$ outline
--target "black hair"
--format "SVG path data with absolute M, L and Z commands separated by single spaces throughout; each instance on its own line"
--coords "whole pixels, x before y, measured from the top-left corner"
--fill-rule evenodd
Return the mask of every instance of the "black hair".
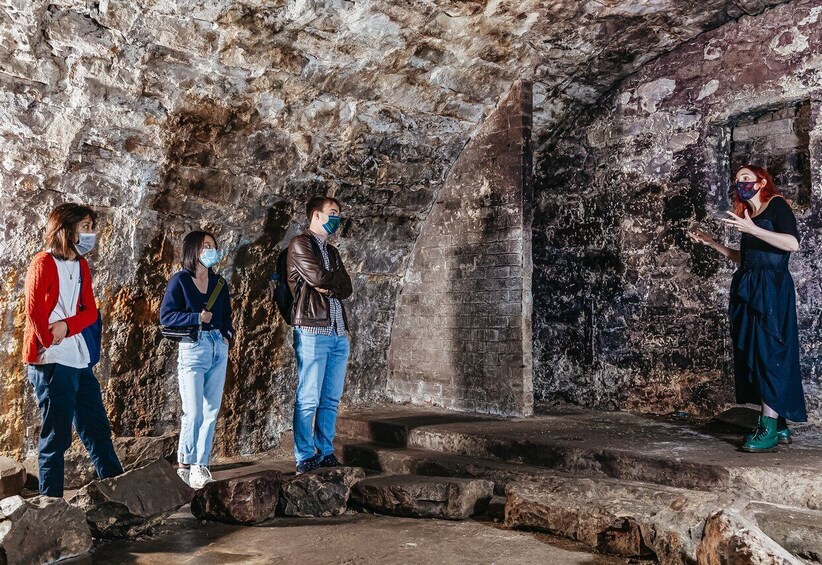
M 193 276 L 196 274 L 197 266 L 199 262 L 199 257 L 203 244 L 204 240 L 207 236 L 212 238 L 215 243 L 215 248 L 218 249 L 217 241 L 212 233 L 204 231 L 192 231 L 187 234 L 183 240 L 182 253 L 182 267 Z
M 323 208 L 327 203 L 331 203 L 335 204 L 340 212 L 342 212 L 342 207 L 339 201 L 334 198 L 326 196 L 319 196 L 309 199 L 306 205 L 306 215 L 309 222 L 311 222 L 314 212 L 318 211 L 322 212 Z

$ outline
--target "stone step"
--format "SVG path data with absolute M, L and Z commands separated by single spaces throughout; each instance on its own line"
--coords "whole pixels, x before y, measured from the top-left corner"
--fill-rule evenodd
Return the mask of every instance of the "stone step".
M 493 492 L 494 485 L 490 481 L 478 479 L 412 475 L 389 475 L 361 480 L 354 486 L 350 500 L 354 506 L 382 514 L 404 517 L 464 520 L 472 516 L 486 514 Z
M 701 538 L 702 527 L 709 515 L 730 506 L 742 509 L 745 516 L 756 527 L 796 556 L 819 563 L 822 540 L 822 512 L 740 499 L 734 495 L 602 477 L 579 477 L 538 466 L 504 462 L 491 459 L 340 438 L 339 445 L 346 464 L 361 467 L 387 475 L 422 475 L 487 479 L 495 483 L 495 493 L 506 495 L 506 513 L 509 527 L 537 529 L 585 543 L 595 550 L 627 556 L 647 556 L 652 553 L 663 563 L 677 563 L 693 559 Z
M 502 462 L 489 459 L 465 456 L 412 448 L 403 448 L 375 442 L 363 442 L 358 439 L 338 438 L 337 443 L 346 465 L 356 466 L 383 475 L 420 475 L 485 479 L 494 482 L 496 495 L 504 496 L 506 485 L 510 482 L 541 476 L 551 471 L 541 467 Z
M 624 413 L 607 413 L 576 410 L 526 419 L 510 420 L 405 407 L 349 410 L 338 418 L 338 434 L 367 442 L 374 441 L 399 447 L 520 464 L 578 475 L 608 477 L 689 489 L 720 490 L 734 496 L 811 509 L 822 509 L 822 482 L 817 470 L 822 460 L 822 449 L 814 445 L 803 447 L 801 440 L 778 453 L 748 454 L 737 451 L 739 435 L 713 431 L 692 424 L 655 419 Z M 389 464 L 401 465 L 399 460 Z
M 461 423 L 484 422 L 499 422 L 504 421 L 497 418 L 468 414 L 459 412 L 406 410 L 393 407 L 381 407 L 377 409 L 348 409 L 339 413 L 336 425 L 337 436 L 360 439 L 398 446 L 407 446 L 411 432 L 417 428 Z
M 505 525 L 510 528 L 538 530 L 579 542 L 598 552 L 634 558 L 655 558 L 662 564 L 696 562 L 697 551 L 707 519 L 713 513 L 731 505 L 734 500 L 727 495 L 603 478 L 584 478 L 556 475 L 546 475 L 537 479 L 510 483 L 506 488 Z
M 792 553 L 808 561 L 816 563 L 822 563 L 822 511 L 817 511 L 760 502 L 753 502 L 748 505 L 747 509 L 753 516 L 761 530 L 781 546 Z

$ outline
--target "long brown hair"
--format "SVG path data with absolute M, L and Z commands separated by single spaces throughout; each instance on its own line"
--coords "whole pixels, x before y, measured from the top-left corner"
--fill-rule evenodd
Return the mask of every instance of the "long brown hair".
M 756 177 L 758 182 L 765 180 L 767 184 L 758 192 L 761 203 L 766 204 L 769 200 L 775 196 L 782 196 L 777 188 L 770 173 L 764 167 L 748 164 L 738 168 L 736 174 L 743 169 L 749 169 Z M 753 210 L 747 202 L 741 200 L 734 190 L 733 197 L 733 210 L 736 215 L 743 217 L 746 209 L 753 213 Z
M 77 251 L 75 245 L 78 224 L 87 218 L 91 219 L 93 228 L 96 224 L 97 214 L 89 207 L 73 203 L 65 203 L 57 206 L 49 215 L 45 233 L 45 246 L 55 256 L 60 259 L 67 260 L 73 257 L 76 258 L 80 255 Z

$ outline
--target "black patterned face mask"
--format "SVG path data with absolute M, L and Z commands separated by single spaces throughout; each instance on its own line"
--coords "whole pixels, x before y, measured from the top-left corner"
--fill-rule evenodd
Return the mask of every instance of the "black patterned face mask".
M 747 201 L 754 197 L 758 193 L 760 189 L 756 189 L 754 188 L 758 181 L 736 181 L 736 192 L 739 198 L 743 201 Z

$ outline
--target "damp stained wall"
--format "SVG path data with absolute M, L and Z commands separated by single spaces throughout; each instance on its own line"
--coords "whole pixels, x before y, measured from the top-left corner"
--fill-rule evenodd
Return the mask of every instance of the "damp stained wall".
M 800 251 L 791 258 L 791 270 L 797 287 L 802 373 L 811 419 L 822 417 L 822 377 L 820 367 L 822 280 L 819 274 L 822 203 L 822 1 L 806 1 L 776 7 L 757 17 L 745 17 L 705 34 L 656 59 L 616 88 L 592 111 L 562 132 L 556 144 L 543 148 L 535 158 L 534 283 L 535 396 L 541 403 L 567 400 L 591 407 L 665 413 L 681 410 L 696 415 L 712 415 L 733 401 L 733 380 L 730 363 L 731 347 L 726 313 L 732 265 L 710 249 L 690 242 L 685 231 L 698 226 L 713 232 L 720 241 L 738 244 L 738 237 L 717 220 L 728 210 L 731 167 L 748 160 L 769 165 L 793 202 L 803 240 Z

